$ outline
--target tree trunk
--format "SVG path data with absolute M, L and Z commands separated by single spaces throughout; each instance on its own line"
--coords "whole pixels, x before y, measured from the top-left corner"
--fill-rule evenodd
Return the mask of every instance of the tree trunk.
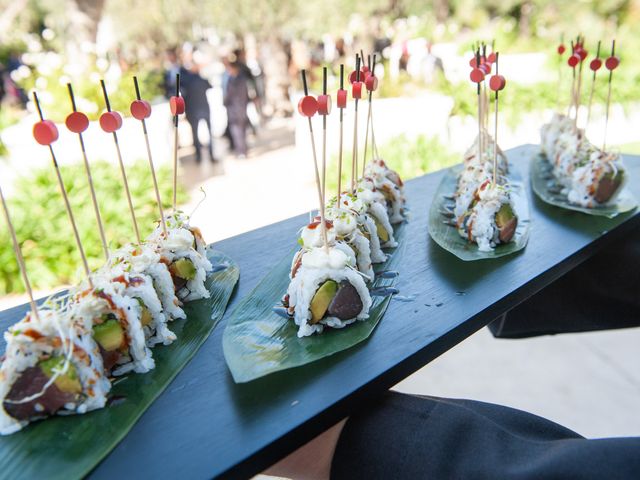
M 531 0 L 527 0 L 522 3 L 520 7 L 519 30 L 519 34 L 522 38 L 530 36 L 531 32 L 531 22 L 533 10 L 533 5 Z

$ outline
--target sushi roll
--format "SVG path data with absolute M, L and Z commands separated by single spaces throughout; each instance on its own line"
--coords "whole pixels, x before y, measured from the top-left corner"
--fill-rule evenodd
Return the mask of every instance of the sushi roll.
M 105 375 L 101 356 L 92 331 L 73 321 L 67 309 L 63 307 L 56 309 L 40 309 L 36 318 L 29 314 L 21 321 L 10 327 L 4 336 L 7 345 L 0 370 L 0 397 L 3 401 L 0 413 L 0 434 L 7 435 L 18 431 L 32 421 L 57 414 L 82 414 L 105 406 L 111 384 Z
M 405 200 L 402 181 L 396 172 L 388 168 L 383 160 L 375 160 L 367 165 L 364 176 L 372 180 L 376 188 L 382 193 L 385 198 L 389 213 L 389 217 L 392 224 L 401 223 L 404 219 L 404 210 Z
M 379 230 L 374 219 L 368 213 L 368 209 L 365 203 L 355 195 L 343 192 L 340 196 L 340 201 L 335 197 L 331 199 L 327 207 L 329 211 L 333 212 L 337 209 L 349 211 L 354 214 L 360 231 L 369 240 L 371 263 L 383 263 L 387 258 L 381 248 L 381 240 Z M 386 231 L 382 229 L 381 233 L 385 241 L 389 239 L 385 236 Z
M 303 337 L 322 332 L 326 327 L 342 328 L 358 320 L 366 320 L 372 303 L 370 295 L 365 282 L 353 263 L 353 259 L 339 249 L 334 247 L 315 247 L 302 256 L 301 265 L 289 286 L 284 301 L 285 306 L 298 328 L 297 337 Z
M 135 298 L 126 295 L 126 284 L 114 280 L 108 275 L 94 275 L 92 279 L 94 287 L 88 289 L 85 285 L 72 299 L 71 314 L 75 322 L 79 322 L 86 330 L 92 330 L 94 339 L 98 345 L 102 356 L 105 371 L 112 376 L 118 376 L 133 371 L 137 373 L 145 373 L 156 367 L 150 349 L 147 345 L 143 323 L 149 318 L 143 318 L 143 310 L 140 302 Z
M 514 206 L 507 187 L 500 185 L 494 185 L 487 181 L 478 189 L 471 207 L 462 215 L 457 220 L 458 233 L 469 241 L 477 244 L 480 251 L 490 251 L 498 245 L 510 242 L 513 238 L 519 220 L 515 214 Z
M 359 183 L 356 192 L 358 199 L 362 201 L 366 207 L 368 213 L 374 222 L 379 239 L 382 248 L 392 248 L 397 246 L 394 236 L 394 231 L 390 221 L 388 212 L 386 208 L 386 198 L 376 188 L 372 179 L 364 177 Z
M 586 138 L 583 130 L 576 128 L 573 121 L 567 116 L 555 114 L 550 123 L 544 125 L 541 129 L 541 148 L 547 159 L 551 165 L 554 178 L 561 188 L 561 193 L 566 196 L 569 202 L 583 207 L 592 208 L 614 202 L 626 181 L 626 171 L 620 155 L 602 151 L 589 142 Z
M 347 244 L 355 253 L 357 261 L 356 264 L 357 269 L 371 282 L 374 278 L 373 264 L 371 254 L 370 240 L 362 231 L 359 226 L 357 216 L 353 211 L 333 206 L 335 207 L 326 209 L 326 217 L 332 222 L 337 241 L 341 241 Z
M 173 280 L 166 264 L 162 262 L 159 254 L 154 250 L 153 245 L 143 243 L 140 245 L 129 244 L 113 253 L 108 263 L 108 268 L 119 268 L 129 272 L 144 274 L 151 277 L 153 286 L 161 303 L 163 312 L 168 320 L 186 318 L 186 315 L 180 306 L 180 302 L 175 293 Z
M 213 266 L 207 258 L 205 244 L 199 231 L 189 226 L 187 217 L 178 213 L 167 218 L 167 234 L 165 235 L 161 227 L 156 228 L 149 238 L 147 243 L 155 245 L 155 250 L 160 256 L 162 261 L 167 265 L 174 283 L 176 294 L 181 301 L 185 302 L 205 298 L 209 298 L 210 294 L 205 285 L 207 274 L 213 270 Z

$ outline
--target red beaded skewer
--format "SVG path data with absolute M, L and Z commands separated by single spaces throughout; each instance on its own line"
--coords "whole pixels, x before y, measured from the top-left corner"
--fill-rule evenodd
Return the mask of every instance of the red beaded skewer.
M 121 128 L 123 122 L 122 117 L 118 112 L 112 111 L 104 80 L 100 80 L 107 111 L 101 115 L 99 122 L 102 129 L 107 133 L 111 133 L 113 137 L 115 147 L 120 168 L 131 217 L 136 237 L 137 243 L 141 243 L 141 239 L 139 231 L 134 208 L 129 187 L 125 168 L 119 143 L 118 137 L 116 132 Z
M 557 100 L 556 104 L 558 110 L 560 110 L 562 82 L 562 57 L 566 50 L 564 43 L 564 34 L 561 34 L 561 39 L 556 51 L 559 57 L 558 68 L 558 75 L 557 96 Z
M 74 133 L 78 134 L 79 141 L 82 154 L 93 206 L 104 254 L 107 260 L 109 259 L 109 251 L 103 224 L 93 182 L 91 170 L 86 151 L 82 133 L 89 127 L 89 118 L 83 113 L 78 111 L 71 83 L 67 83 L 67 86 L 73 112 L 66 117 L 65 124 L 67 129 Z
M 330 113 L 331 109 L 331 96 L 327 94 L 327 67 L 323 67 L 323 94 L 318 96 L 318 114 L 322 116 L 323 120 L 323 135 L 322 158 L 322 198 L 326 199 L 326 143 L 327 117 Z
M 177 181 L 178 159 L 178 144 L 179 140 L 178 135 L 178 131 L 179 115 L 184 114 L 186 106 L 184 98 L 180 96 L 180 73 L 176 73 L 176 94 L 170 98 L 170 108 L 171 112 L 174 117 L 174 139 L 173 172 L 173 208 L 174 214 L 177 209 Z
M 499 92 L 505 88 L 506 84 L 506 80 L 503 75 L 499 75 L 499 53 L 496 51 L 495 59 L 496 73 L 490 78 L 489 85 L 490 89 L 495 92 L 495 112 L 494 135 L 494 148 L 493 171 L 493 182 L 494 186 L 497 185 L 497 170 L 498 134 L 498 118 Z
M 589 67 L 593 73 L 588 105 L 587 122 L 587 127 L 590 122 L 591 111 L 594 92 L 595 88 L 596 76 L 598 70 L 602 67 L 603 63 L 600 57 L 601 41 L 598 41 L 596 56 L 590 63 Z
M 355 80 L 352 84 L 352 96 L 355 100 L 354 127 L 353 147 L 352 156 L 351 192 L 355 191 L 356 176 L 358 169 L 358 105 L 359 101 L 362 97 L 363 89 L 363 82 L 361 81 L 360 58 L 356 53 L 356 61 Z
M 581 100 L 582 78 L 584 60 L 587 58 L 588 54 L 587 50 L 584 47 L 584 37 L 579 37 L 579 39 L 576 48 L 576 54 L 580 57 L 579 66 L 578 81 L 576 97 L 576 103 L 575 122 L 576 128 L 578 124 L 579 108 L 580 110 Z
M 609 117 L 611 94 L 612 79 L 613 71 L 619 66 L 620 60 L 615 54 L 615 38 L 612 42 L 612 48 L 610 57 L 607 58 L 605 62 L 605 67 L 609 70 L 608 91 L 606 106 L 606 110 L 605 125 L 603 137 L 603 144 L 602 151 L 604 152 L 606 149 L 606 141 L 608 125 Z
M 470 78 L 472 82 L 477 84 L 478 112 L 478 157 L 480 161 L 482 158 L 482 118 L 481 95 L 481 84 L 484 80 L 485 76 L 483 72 L 480 68 L 481 61 L 480 56 L 480 51 L 478 48 L 476 51 L 476 66 L 472 70 L 470 74 Z
M 131 103 L 130 110 L 133 117 L 141 121 L 146 147 L 149 164 L 158 208 L 160 216 L 160 222 L 162 226 L 164 235 L 167 236 L 167 228 L 160 194 L 158 186 L 154 164 L 146 124 L 146 119 L 150 117 L 152 109 L 150 103 L 141 99 L 141 96 L 138 81 L 135 75 L 133 79 L 136 95 L 136 99 Z
M 72 228 L 87 279 L 90 287 L 93 288 L 93 284 L 90 275 L 90 271 L 83 246 L 81 241 L 75 219 L 57 161 L 52 145 L 58 138 L 58 131 L 56 125 L 52 122 L 44 118 L 37 94 L 34 90 L 33 96 L 40 120 L 33 128 L 33 135 L 36 141 L 41 145 L 48 146 L 61 193 Z
M 321 231 L 325 250 L 328 251 L 328 242 L 325 219 L 325 205 L 316 151 L 315 140 L 311 118 L 318 112 L 319 105 L 315 97 L 309 95 L 305 69 L 301 70 L 304 92 L 304 97 L 301 98 L 298 104 L 298 110 L 301 115 L 307 117 L 310 135 L 315 172 L 315 176 L 319 202 L 319 209 L 321 224 Z
M 347 105 L 348 92 L 344 88 L 344 64 L 340 64 L 340 87 L 337 93 L 336 100 L 337 106 L 340 111 L 340 117 L 339 122 L 340 122 L 339 145 L 338 170 L 338 185 L 337 198 L 340 199 L 341 189 L 342 166 L 343 160 L 343 112 Z
M 575 46 L 572 40 L 571 43 L 572 54 L 568 57 L 567 63 L 572 69 L 572 77 L 571 100 L 568 109 L 567 116 L 570 116 L 571 110 L 576 103 L 576 73 L 575 69 L 581 60 L 579 55 L 575 52 Z
M 377 88 L 378 84 L 378 80 L 375 75 L 376 59 L 377 61 L 376 54 L 373 54 L 373 62 L 371 66 L 372 67 L 365 81 L 365 86 L 368 92 L 368 108 L 367 123 L 365 137 L 363 164 L 363 176 L 364 176 L 366 167 L 367 159 L 368 146 L 369 128 L 371 128 L 372 146 L 372 156 L 375 156 L 374 138 L 372 114 L 372 94 Z

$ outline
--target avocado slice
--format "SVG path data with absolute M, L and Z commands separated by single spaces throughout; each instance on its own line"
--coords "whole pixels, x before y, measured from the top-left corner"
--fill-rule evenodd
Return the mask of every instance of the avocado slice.
M 195 278 L 197 270 L 195 266 L 191 260 L 187 258 L 182 258 L 171 264 L 170 269 L 171 274 L 185 280 L 191 280 Z
M 73 364 L 69 362 L 65 373 L 60 375 L 55 379 L 54 383 L 62 392 L 78 394 L 82 392 L 82 387 L 75 368 Z M 53 377 L 55 370 L 63 371 L 65 361 L 65 357 L 61 356 L 56 356 L 40 362 L 38 365 L 43 373 L 49 378 Z
M 326 280 L 320 287 L 315 294 L 311 301 L 310 308 L 312 315 L 310 323 L 315 324 L 319 322 L 324 316 L 337 291 L 338 287 L 337 283 L 332 280 Z
M 385 243 L 389 241 L 389 235 L 387 231 L 382 225 L 379 221 L 379 220 L 374 218 L 375 226 L 376 224 L 377 234 L 378 236 L 382 242 L 380 243 Z
M 119 349 L 123 344 L 125 340 L 124 336 L 124 332 L 122 327 L 117 319 L 110 319 L 102 323 L 93 326 L 93 332 L 94 340 L 106 351 L 113 351 Z
M 515 233 L 516 227 L 517 229 L 518 220 L 509 204 L 503 204 L 495 216 L 495 221 L 499 231 L 499 240 L 503 243 L 507 243 L 511 241 Z
M 502 228 L 515 216 L 510 204 L 503 204 L 498 211 L 495 216 L 496 225 L 500 228 Z
M 152 320 L 152 315 L 150 311 L 141 298 L 136 298 L 141 308 L 141 315 L 140 319 L 142 326 L 147 326 L 151 324 Z

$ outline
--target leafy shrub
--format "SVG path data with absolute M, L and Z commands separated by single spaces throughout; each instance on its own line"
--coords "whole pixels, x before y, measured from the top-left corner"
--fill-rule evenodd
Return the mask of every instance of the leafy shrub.
M 52 288 L 61 284 L 73 284 L 82 279 L 81 263 L 55 174 L 52 167 L 38 170 L 17 180 L 12 197 L 8 199 L 10 211 L 18 239 L 21 243 L 30 280 L 34 288 Z M 120 175 L 115 166 L 103 161 L 91 163 L 92 173 L 107 238 L 111 248 L 116 248 L 128 242 L 134 241 L 135 236 Z M 104 257 L 83 164 L 61 166 L 61 173 L 64 180 L 83 244 L 92 269 L 102 265 Z M 147 161 L 141 160 L 127 167 L 128 178 L 141 236 L 145 237 L 152 231 L 159 216 L 155 200 L 155 195 Z M 0 229 L 0 294 L 24 291 L 6 224 L 2 223 Z M 172 197 L 172 175 L 170 167 L 163 167 L 156 169 L 164 207 L 170 208 Z M 187 198 L 184 190 L 179 190 L 179 202 Z

